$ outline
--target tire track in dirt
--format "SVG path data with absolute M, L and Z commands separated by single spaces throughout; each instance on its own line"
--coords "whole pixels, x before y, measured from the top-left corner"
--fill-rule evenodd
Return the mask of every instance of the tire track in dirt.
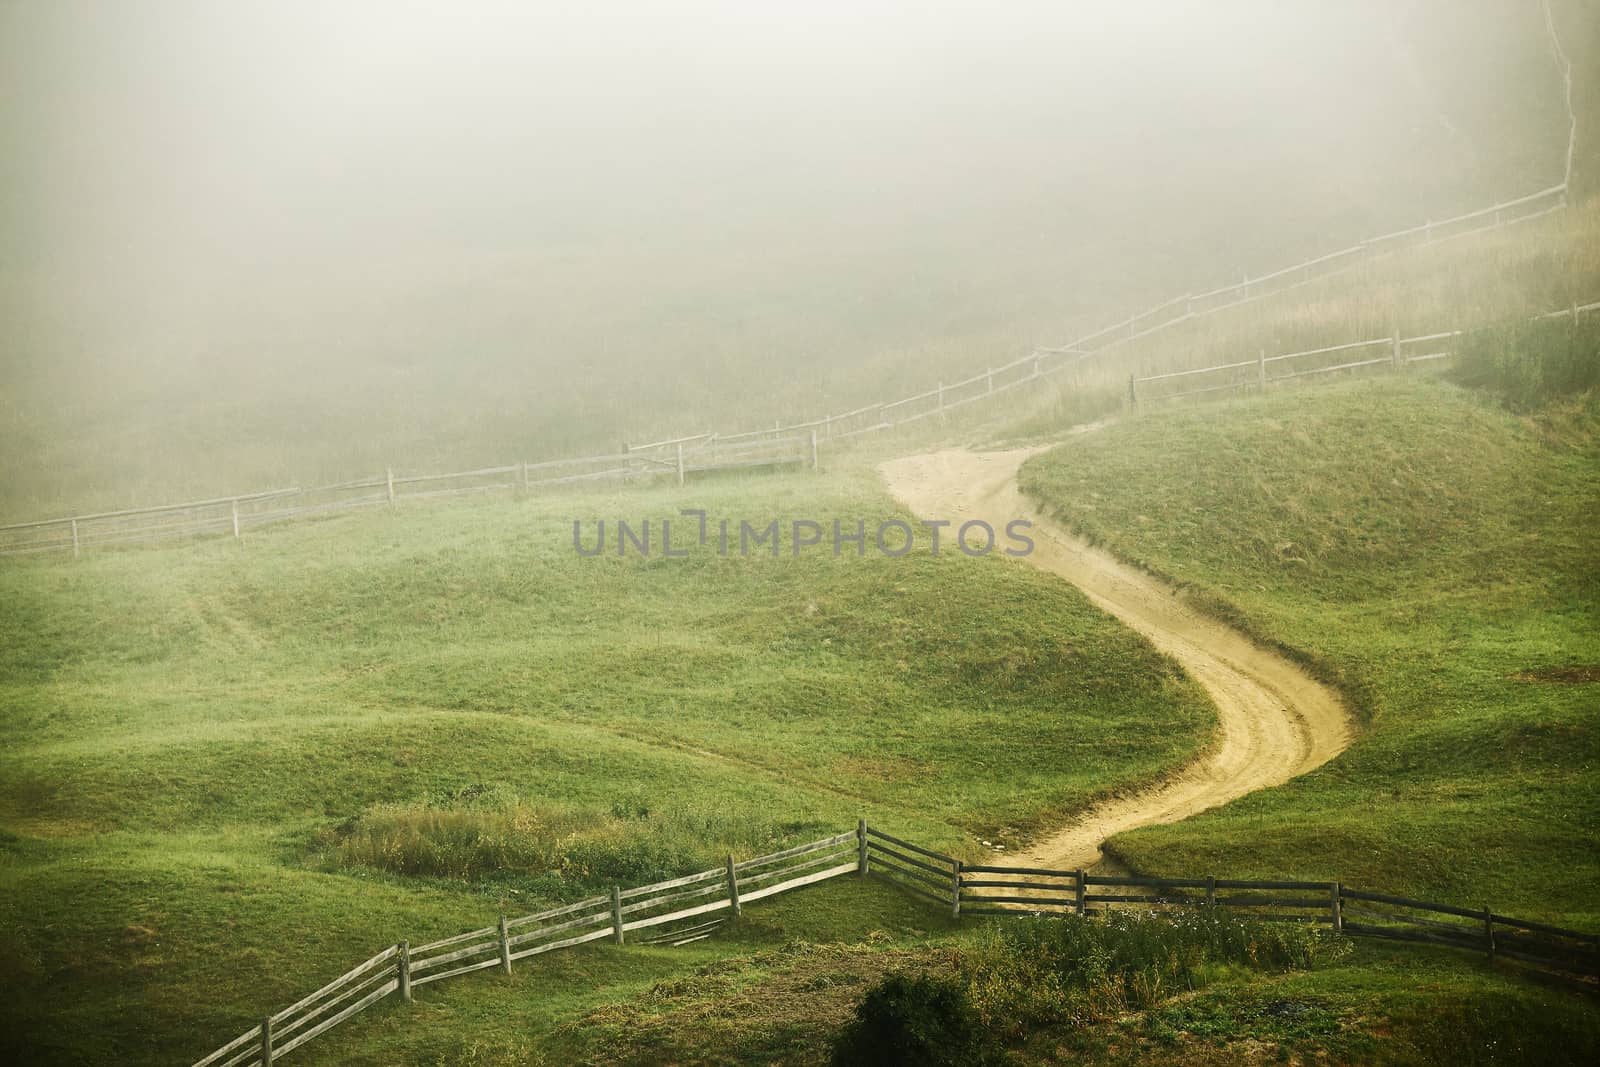
M 923 519 L 985 520 L 998 531 L 1014 518 L 1030 519 L 1036 548 L 1026 561 L 1073 583 L 1097 606 L 1119 619 L 1181 665 L 1211 696 L 1219 715 L 1217 738 L 1204 756 L 1155 786 L 1101 803 L 1009 860 L 1021 865 L 1068 869 L 1091 866 L 1101 859 L 1100 845 L 1111 835 L 1140 826 L 1174 822 L 1263 788 L 1281 784 L 1324 764 L 1347 748 L 1353 733 L 1347 709 L 1337 692 L 1310 677 L 1302 668 L 1219 621 L 1194 610 L 1172 587 L 1077 538 L 1046 517 L 1019 491 L 1016 475 L 1023 461 L 1043 448 L 980 453 L 957 449 L 896 459 L 878 467 L 891 493 Z

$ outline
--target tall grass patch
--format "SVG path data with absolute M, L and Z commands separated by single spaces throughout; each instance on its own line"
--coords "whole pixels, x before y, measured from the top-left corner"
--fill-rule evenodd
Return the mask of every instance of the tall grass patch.
M 970 997 L 988 1027 L 1014 1038 L 1035 1027 L 1064 1023 L 1085 1024 L 1153 1007 L 1172 996 L 1201 988 L 1232 966 L 1271 971 L 1312 969 L 1343 957 L 1350 948 L 1345 939 L 1307 924 L 1258 922 L 1210 909 L 1194 909 L 1171 913 L 1114 912 L 1103 918 L 1063 917 L 1011 920 L 995 924 L 968 957 L 964 970 Z
M 776 825 L 749 812 L 704 813 L 678 807 L 655 811 L 637 796 L 626 797 L 606 808 L 523 798 L 505 783 L 474 786 L 408 802 L 378 804 L 317 839 L 339 865 L 473 882 L 534 880 L 554 891 L 643 884 L 713 867 L 730 853 L 751 853 L 784 841 L 801 829 L 823 833 L 822 825 Z

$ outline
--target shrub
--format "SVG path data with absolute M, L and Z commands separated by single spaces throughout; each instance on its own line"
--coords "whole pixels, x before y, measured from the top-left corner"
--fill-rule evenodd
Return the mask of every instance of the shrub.
M 833 1046 L 832 1063 L 838 1067 L 976 1067 L 1000 1063 L 1002 1048 L 983 1024 L 961 985 L 953 979 L 919 976 L 891 975 L 868 992 L 857 1007 L 854 1020 L 840 1032 Z
M 1459 383 L 1498 394 L 1511 409 L 1527 411 L 1559 398 L 1578 395 L 1600 386 L 1600 313 L 1590 312 L 1575 319 L 1535 320 L 1475 332 L 1463 338 L 1453 374 Z

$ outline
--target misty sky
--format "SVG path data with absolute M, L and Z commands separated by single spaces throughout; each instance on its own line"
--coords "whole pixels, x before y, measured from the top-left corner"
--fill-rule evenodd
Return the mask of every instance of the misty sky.
M 419 412 L 431 394 L 473 401 L 460 379 L 483 370 L 624 420 L 590 395 L 663 366 L 681 389 L 698 377 L 804 377 L 818 404 L 848 388 L 833 378 L 884 354 L 971 338 L 973 366 L 1125 313 L 1134 299 L 1217 284 L 1384 226 L 1538 188 L 1559 177 L 1555 86 L 1535 3 L 668 3 L 0 2 L 0 360 L 7 441 L 30 441 L 56 413 L 98 418 L 109 408 L 189 397 L 181 422 L 225 396 L 324 390 L 361 386 L 417 418 L 417 433 L 446 432 Z

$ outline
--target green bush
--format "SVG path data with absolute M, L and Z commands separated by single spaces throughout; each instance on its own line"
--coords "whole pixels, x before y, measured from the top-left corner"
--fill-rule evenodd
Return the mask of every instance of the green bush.
M 1573 319 L 1536 320 L 1474 332 L 1462 338 L 1454 375 L 1461 384 L 1494 392 L 1513 410 L 1532 410 L 1558 398 L 1578 395 L 1600 386 L 1600 313 L 1591 312 Z
M 855 1019 L 840 1032 L 833 1046 L 832 1063 L 838 1067 L 973 1067 L 1000 1063 L 1003 1050 L 979 1017 L 957 980 L 924 976 L 891 975 L 868 992 L 856 1009 Z

